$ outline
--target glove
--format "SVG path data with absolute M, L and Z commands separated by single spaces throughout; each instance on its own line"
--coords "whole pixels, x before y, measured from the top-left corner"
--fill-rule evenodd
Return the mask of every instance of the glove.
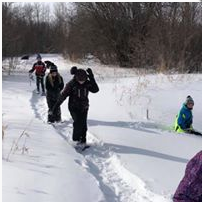
M 54 113 L 50 110 L 48 113 L 48 115 L 52 116 L 53 114 Z
M 86 71 L 88 74 L 89 79 L 94 79 L 94 75 L 91 68 L 88 68 Z

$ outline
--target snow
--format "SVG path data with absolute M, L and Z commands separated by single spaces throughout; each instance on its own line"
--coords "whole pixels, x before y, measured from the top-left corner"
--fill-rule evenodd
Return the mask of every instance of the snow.
M 66 83 L 71 77 L 69 71 L 72 65 L 76 65 L 80 68 L 92 68 L 101 91 L 96 94 L 90 94 L 90 108 L 88 118 L 88 130 L 87 141 L 92 146 L 81 153 L 77 153 L 73 146 L 71 138 L 72 128 L 72 120 L 67 107 L 67 100 L 62 105 L 62 116 L 63 122 L 52 125 L 47 124 L 47 109 L 46 98 L 35 93 L 35 83 L 29 81 L 27 73 L 35 61 L 34 55 L 27 61 L 20 61 L 16 69 L 18 71 L 9 76 L 4 75 L 2 83 L 2 116 L 5 135 L 2 144 L 2 181 L 3 201 L 15 201 L 19 202 L 36 201 L 61 202 L 65 201 L 78 202 L 82 201 L 95 202 L 166 202 L 172 201 L 172 197 L 183 175 L 187 161 L 201 150 L 202 138 L 197 136 L 173 133 L 171 129 L 174 119 L 187 95 L 191 95 L 195 99 L 194 113 L 194 126 L 197 130 L 202 131 L 201 119 L 202 109 L 200 105 L 202 98 L 202 75 L 198 74 L 181 75 L 147 74 L 141 71 L 120 69 L 101 65 L 92 61 L 81 65 L 66 60 L 59 54 L 42 54 L 43 60 L 52 60 L 57 66 Z M 149 118 L 147 120 L 147 109 Z

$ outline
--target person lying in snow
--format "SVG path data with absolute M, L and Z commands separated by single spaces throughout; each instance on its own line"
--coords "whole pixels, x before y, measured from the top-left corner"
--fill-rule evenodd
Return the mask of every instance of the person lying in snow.
M 62 104 L 65 99 L 69 96 L 69 100 L 68 107 L 73 120 L 73 141 L 77 141 L 79 144 L 82 143 L 86 144 L 87 122 L 87 117 L 89 106 L 89 101 L 88 96 L 89 92 L 96 93 L 100 90 L 94 78 L 94 76 L 92 71 L 89 67 L 86 71 L 83 69 L 78 69 L 75 66 L 71 68 L 70 72 L 73 76 L 74 75 L 73 79 L 69 81 L 66 85 L 59 98 L 57 102 L 52 109 L 52 113 Z
M 50 112 L 52 108 L 57 101 L 60 95 L 61 90 L 64 88 L 64 84 L 62 76 L 58 73 L 58 71 L 57 66 L 52 63 L 52 66 L 48 67 L 50 68 L 50 72 L 49 73 L 46 77 L 45 83 L 46 91 L 46 97 L 49 110 Z M 59 106 L 54 112 L 54 114 L 50 115 L 48 113 L 48 123 L 59 122 L 61 121 L 61 110 Z
M 178 115 L 176 116 L 175 125 L 174 127 L 176 132 L 181 133 L 187 133 L 199 135 L 202 135 L 201 133 L 194 130 L 192 125 L 193 121 L 193 117 L 192 112 L 194 104 L 194 102 L 193 98 L 189 95 L 190 96 L 187 96 L 186 100 L 181 109 Z
M 181 181 L 174 195 L 173 200 L 175 202 L 202 202 L 202 151 L 201 151 L 195 155 L 188 163 L 186 168 L 185 175 Z

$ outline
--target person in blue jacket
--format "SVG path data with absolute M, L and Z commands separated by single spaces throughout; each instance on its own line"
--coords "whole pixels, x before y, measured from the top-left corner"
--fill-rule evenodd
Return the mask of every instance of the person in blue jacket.
M 192 111 L 194 106 L 194 102 L 193 98 L 189 95 L 190 96 L 187 96 L 186 100 L 181 109 L 179 113 L 176 117 L 175 124 L 175 131 L 179 133 L 190 133 L 198 135 L 201 135 L 201 133 L 197 132 L 194 130 L 192 125 L 193 123 L 193 118 Z

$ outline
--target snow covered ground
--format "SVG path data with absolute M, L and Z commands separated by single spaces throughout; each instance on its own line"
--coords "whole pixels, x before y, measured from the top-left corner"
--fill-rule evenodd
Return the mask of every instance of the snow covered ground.
M 16 69 L 22 73 L 3 77 L 2 88 L 2 116 L 5 135 L 2 144 L 3 161 L 2 166 L 3 186 L 3 202 L 11 201 L 22 202 L 32 201 L 47 202 L 64 202 L 68 201 L 75 202 L 85 201 L 92 202 L 167 202 L 172 201 L 172 197 L 184 173 L 185 167 L 189 159 L 202 149 L 202 137 L 183 134 L 176 134 L 169 131 L 179 110 L 187 95 L 191 95 L 195 99 L 194 113 L 194 126 L 197 130 L 202 131 L 201 117 L 202 113 L 201 103 L 202 99 L 202 75 L 175 75 L 167 76 L 162 74 L 148 75 L 132 70 L 104 67 L 96 63 L 86 63 L 82 65 L 77 65 L 65 60 L 59 55 L 42 55 L 43 60 L 51 60 L 57 65 L 66 83 L 70 78 L 69 69 L 74 65 L 83 68 L 92 67 L 100 88 L 99 94 L 90 94 L 90 107 L 88 119 L 88 142 L 92 146 L 81 154 L 76 152 L 72 145 L 71 135 L 72 129 L 72 121 L 67 108 L 67 100 L 62 104 L 62 114 L 63 122 L 53 126 L 46 123 L 47 115 L 46 98 L 34 93 L 35 83 L 29 81 L 27 71 L 31 68 L 35 58 L 30 58 L 28 62 L 22 60 Z

